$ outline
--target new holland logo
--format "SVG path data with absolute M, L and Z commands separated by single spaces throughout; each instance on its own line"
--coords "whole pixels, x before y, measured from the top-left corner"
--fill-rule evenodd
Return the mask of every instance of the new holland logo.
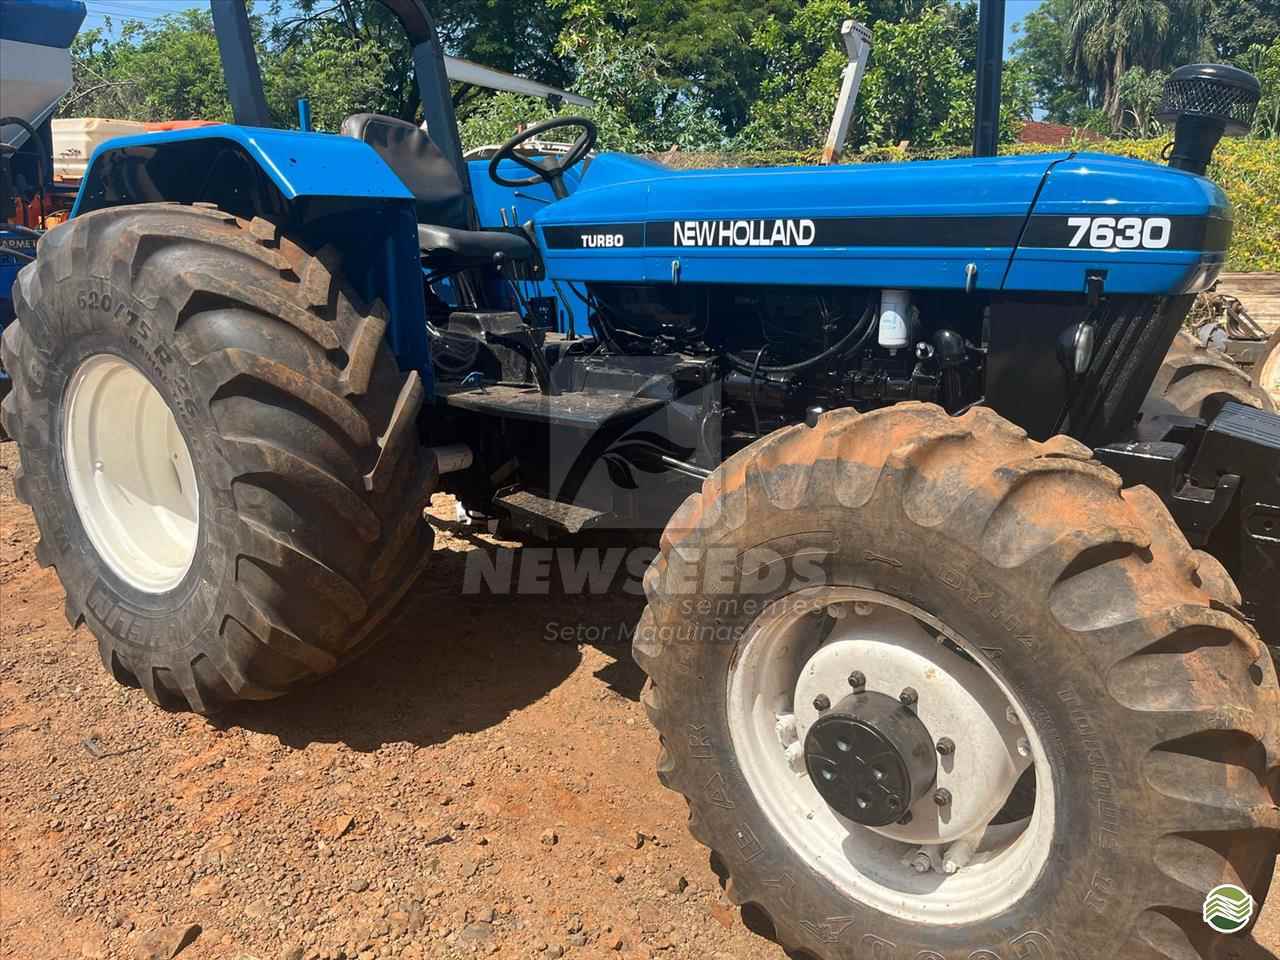
M 808 246 L 814 243 L 816 232 L 815 222 L 810 219 L 773 219 L 769 220 L 681 220 L 674 221 L 674 245 L 693 247 L 745 247 Z
M 1204 902 L 1203 909 L 1203 920 L 1211 927 L 1220 932 L 1228 934 L 1236 933 L 1246 928 L 1251 920 L 1255 907 L 1255 903 L 1251 895 L 1243 889 L 1232 884 L 1222 884 L 1210 891 Z

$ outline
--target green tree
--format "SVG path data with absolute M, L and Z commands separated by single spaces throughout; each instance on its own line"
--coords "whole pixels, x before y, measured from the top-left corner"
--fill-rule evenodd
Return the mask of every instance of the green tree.
M 519 126 L 557 115 L 586 115 L 600 127 L 600 148 L 636 152 L 651 152 L 676 147 L 687 149 L 717 148 L 724 140 L 724 131 L 710 114 L 691 98 L 685 85 L 669 80 L 669 68 L 652 44 L 633 40 L 625 33 L 634 22 L 630 9 L 594 0 L 564 0 L 564 27 L 556 49 L 573 65 L 576 78 L 569 89 L 595 101 L 595 108 L 565 107 L 555 110 L 543 101 L 503 94 L 488 98 L 460 123 L 463 142 L 469 147 L 505 141 Z
M 1125 132 L 1140 138 L 1158 136 L 1161 132 L 1161 124 L 1153 118 L 1161 101 L 1164 86 L 1169 74 L 1160 70 L 1148 71 L 1138 65 L 1126 71 L 1120 78 L 1117 85 L 1116 96 L 1120 111 L 1119 128 Z
M 562 87 L 570 77 L 569 64 L 556 47 L 562 25 L 559 5 L 551 0 L 435 0 L 429 5 L 446 53 Z M 269 9 L 273 24 L 270 33 L 273 48 L 282 51 L 307 42 L 315 33 L 343 36 L 378 58 L 383 65 L 382 95 L 368 105 L 371 110 L 411 120 L 420 112 L 420 99 L 414 78 L 411 51 L 402 27 L 378 0 L 271 0 Z
M 904 140 L 920 145 L 963 144 L 971 139 L 975 85 L 974 60 L 976 43 L 976 16 L 971 4 L 934 3 L 913 8 L 914 15 L 898 21 L 873 21 L 873 49 L 861 87 L 850 144 L 893 144 Z M 831 120 L 846 58 L 838 36 L 838 24 L 847 17 L 870 20 L 868 9 L 845 0 L 806 0 L 787 22 L 772 17 L 757 32 L 754 40 L 764 56 L 767 70 L 749 122 L 739 139 L 744 146 L 767 149 L 812 147 L 823 142 Z M 1004 75 L 1002 125 L 1006 139 L 1011 137 L 1018 123 L 1030 115 L 1033 87 L 1024 65 L 1009 64 Z
M 1029 76 L 1034 89 L 1035 106 L 1042 110 L 1049 121 L 1073 125 L 1081 125 L 1094 105 L 1091 86 L 1072 79 L 1071 52 L 1066 26 L 1075 0 L 1045 0 L 1040 6 L 1025 17 L 1014 29 L 1018 38 L 1013 45 L 1014 55 L 1009 62 L 1022 64 Z
M 1204 26 L 1213 0 L 1075 0 L 1070 5 L 1066 26 L 1072 79 L 1091 86 L 1097 99 L 1096 103 L 1108 116 L 1114 129 L 1119 129 L 1124 109 L 1119 98 L 1119 81 L 1131 67 L 1137 66 L 1149 71 L 1163 68 L 1181 60 L 1194 59 L 1204 52 L 1206 37 Z
M 1257 46 L 1265 49 L 1280 39 L 1280 0 L 1218 0 L 1209 19 L 1208 31 L 1217 59 L 1234 61 L 1246 55 L 1251 48 Z
M 90 30 L 79 36 L 73 44 L 73 88 L 59 106 L 59 116 L 100 116 L 149 121 L 193 118 L 230 121 L 231 113 L 210 14 L 202 10 L 188 10 L 165 17 L 149 27 L 137 21 L 125 21 L 119 39 L 111 39 L 104 30 Z
M 278 123 L 289 126 L 297 125 L 297 100 L 306 97 L 311 105 L 313 127 L 319 130 L 337 131 L 346 116 L 360 112 L 404 112 L 408 102 L 417 105 L 416 94 L 411 100 L 399 89 L 390 97 L 384 81 L 396 69 L 389 51 L 366 40 L 349 38 L 332 24 L 320 24 L 291 44 L 267 52 L 262 60 L 263 80 L 269 109 Z
M 1249 48 L 1238 60 L 1240 65 L 1254 73 L 1259 79 L 1262 89 L 1262 96 L 1256 112 L 1253 131 L 1254 136 L 1280 138 L 1280 35 L 1267 46 L 1256 44 Z

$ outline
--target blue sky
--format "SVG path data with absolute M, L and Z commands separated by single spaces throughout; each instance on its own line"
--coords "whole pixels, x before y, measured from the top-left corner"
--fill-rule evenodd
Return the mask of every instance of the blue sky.
M 105 18 L 109 17 L 117 24 L 124 19 L 130 18 L 148 20 L 158 19 L 166 14 L 189 8 L 208 8 L 207 0 L 85 0 L 89 13 L 85 23 L 86 28 L 103 27 Z M 1006 44 L 1011 43 L 1014 37 L 1012 26 L 1044 0 L 1006 0 Z
M 1005 42 L 1007 47 L 1017 37 L 1013 32 L 1013 26 L 1029 13 L 1036 9 L 1044 0 L 1006 0 Z

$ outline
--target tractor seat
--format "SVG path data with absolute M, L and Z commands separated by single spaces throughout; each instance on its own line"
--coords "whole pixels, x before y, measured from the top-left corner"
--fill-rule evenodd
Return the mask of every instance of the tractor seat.
M 464 268 L 491 265 L 499 266 L 514 262 L 526 261 L 532 257 L 532 248 L 528 240 L 514 232 L 460 229 L 421 222 L 418 226 L 418 236 L 423 258 L 428 264 Z
M 352 115 L 342 122 L 341 134 L 363 141 L 372 147 L 395 173 L 414 197 L 420 245 L 424 261 L 431 266 L 450 270 L 527 261 L 533 256 L 533 247 L 523 235 L 508 231 L 472 229 L 470 202 L 454 168 L 426 132 L 414 124 L 392 117 L 368 113 Z

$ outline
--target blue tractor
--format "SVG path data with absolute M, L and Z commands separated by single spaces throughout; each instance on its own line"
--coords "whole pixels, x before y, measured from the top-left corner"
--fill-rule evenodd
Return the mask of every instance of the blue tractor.
M 1232 230 L 1231 204 L 1203 172 L 1219 137 L 1247 129 L 1259 92 L 1255 79 L 1234 69 L 1198 64 L 1173 74 L 1162 113 L 1176 126 L 1168 166 L 1073 152 L 1013 158 L 990 157 L 1001 28 L 984 21 L 978 157 L 930 163 L 680 171 L 638 157 L 592 152 L 596 131 L 586 119 L 556 119 L 518 134 L 485 163 L 464 161 L 435 26 L 420 0 L 383 0 L 409 33 L 426 124 L 366 114 L 348 118 L 340 136 L 270 129 L 243 2 L 212 2 L 237 124 L 112 141 L 92 157 L 71 222 L 46 235 L 16 287 L 17 321 L 4 332 L 2 360 L 15 379 L 2 419 L 22 450 L 16 493 L 33 508 L 42 536 L 37 558 L 61 576 L 69 621 L 88 625 L 112 674 L 166 708 L 210 712 L 242 700 L 274 697 L 339 667 L 371 644 L 425 570 L 433 541 L 422 511 L 435 490 L 536 537 L 605 529 L 664 530 L 642 582 L 649 603 L 635 631 L 633 654 L 650 679 L 642 698 L 662 740 L 660 780 L 688 798 L 692 833 L 712 850 L 728 890 L 788 952 L 828 960 L 1084 960 L 1245 956 L 1252 906 L 1265 900 L 1280 838 L 1280 688 L 1269 644 L 1280 641 L 1280 417 L 1239 402 L 1227 384 L 1187 398 L 1188 367 L 1161 368 L 1192 300 L 1221 271 Z M 566 153 L 531 157 L 521 144 L 562 126 L 578 132 Z

